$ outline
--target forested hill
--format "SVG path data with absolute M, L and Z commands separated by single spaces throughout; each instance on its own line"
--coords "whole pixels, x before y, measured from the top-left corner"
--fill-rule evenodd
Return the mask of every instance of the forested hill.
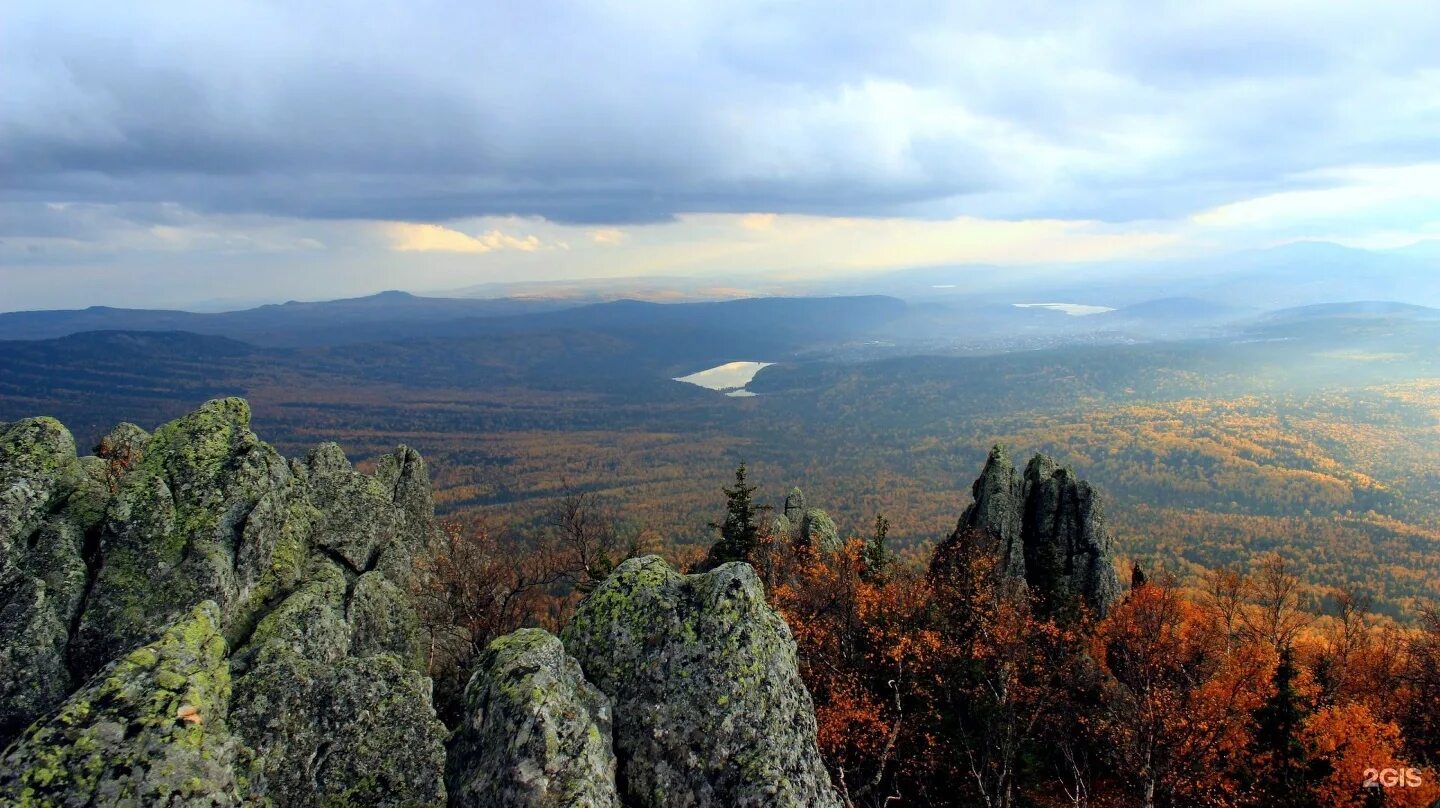
M 897 299 L 878 296 L 819 298 L 755 298 L 717 302 L 663 304 L 626 300 L 579 305 L 562 300 L 535 298 L 472 299 L 419 297 L 400 292 L 387 292 L 363 298 L 308 303 L 296 302 L 218 313 L 92 307 L 88 309 L 0 313 L 0 340 L 44 340 L 91 331 L 176 331 L 227 337 L 260 346 L 287 347 L 360 344 L 409 339 L 471 338 L 490 335 L 567 331 L 657 333 L 697 332 L 719 338 L 769 332 L 793 341 L 810 342 L 857 337 L 905 315 L 907 306 Z

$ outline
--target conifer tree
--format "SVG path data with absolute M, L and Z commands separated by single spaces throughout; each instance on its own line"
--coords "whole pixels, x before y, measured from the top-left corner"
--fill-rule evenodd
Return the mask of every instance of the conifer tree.
M 748 484 L 746 476 L 746 465 L 742 462 L 736 470 L 734 487 L 722 489 L 727 498 L 726 515 L 722 523 L 710 523 L 710 527 L 720 532 L 720 538 L 711 548 L 707 566 L 712 567 L 734 561 L 751 561 L 760 541 L 761 535 L 759 514 L 769 508 L 765 506 L 756 506 L 753 501 L 753 493 L 758 487 Z
M 1295 682 L 1297 670 L 1290 647 L 1282 649 L 1273 677 L 1273 692 L 1254 713 L 1255 723 L 1254 744 L 1259 771 L 1254 772 L 1267 805 L 1276 807 L 1309 808 L 1315 804 L 1310 787 L 1317 773 L 1310 762 L 1300 735 L 1308 711 Z

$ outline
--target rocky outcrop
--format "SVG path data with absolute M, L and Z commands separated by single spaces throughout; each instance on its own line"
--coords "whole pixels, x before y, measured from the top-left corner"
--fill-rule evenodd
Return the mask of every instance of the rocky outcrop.
M 57 713 L 31 726 L 0 762 L 0 803 L 7 805 L 238 805 L 242 801 L 236 775 L 238 745 L 227 728 L 231 683 L 218 605 L 208 600 L 165 632 L 159 640 L 127 654 L 71 697 Z
M 839 805 L 816 747 L 816 725 L 810 697 L 797 672 L 795 643 L 748 564 L 726 564 L 705 575 L 679 576 L 656 557 L 626 561 L 583 602 L 561 641 L 540 630 L 523 630 L 492 643 L 468 689 L 465 722 L 450 741 L 432 706 L 432 683 L 424 672 L 426 640 L 410 595 L 436 534 L 428 474 L 418 454 L 403 447 L 376 461 L 374 474 L 357 473 L 338 446 L 325 443 L 301 461 L 287 461 L 251 431 L 249 406 L 240 399 L 222 399 L 148 433 L 130 424 L 115 428 L 90 457 L 80 457 L 66 428 L 44 417 L 0 425 L 0 746 L 0 804 L 88 806 L 146 805 L 401 806 L 475 805 L 620 806 Z M 820 548 L 838 544 L 832 522 L 795 492 L 795 528 Z
M 493 641 L 482 657 L 466 692 L 466 713 L 450 749 L 447 779 L 451 805 L 469 808 L 535 808 L 563 806 L 619 807 L 615 784 L 616 764 L 612 744 L 610 700 L 584 678 L 579 664 L 566 653 L 560 641 L 541 629 L 524 629 Z
M 85 677 L 122 652 L 148 640 L 200 601 L 215 600 L 229 624 L 257 608 L 252 600 L 258 581 L 268 572 L 279 538 L 279 504 L 293 495 L 286 461 L 249 430 L 250 407 L 241 399 L 209 401 L 196 412 L 161 427 L 115 467 L 114 494 L 108 503 L 99 541 L 100 563 L 71 647 L 72 670 Z
M 443 805 L 444 729 L 433 712 L 418 619 L 408 597 L 417 558 L 433 540 L 433 505 L 423 460 L 404 447 L 378 461 L 375 475 L 358 474 L 333 443 L 317 448 L 305 462 L 288 462 L 251 432 L 249 406 L 241 399 L 222 399 L 149 434 L 124 424 L 103 439 L 94 458 L 78 458 L 71 435 L 51 419 L 32 419 L 0 427 L 0 662 L 0 744 L 30 726 L 11 754 L 22 775 L 7 781 L 26 794 L 49 782 L 64 804 L 115 804 L 197 799 L 207 805 L 242 799 L 279 806 L 328 804 Z M 176 671 L 222 683 L 178 723 L 207 728 L 194 765 L 167 746 L 175 729 L 147 711 L 178 698 Z M 201 785 L 172 782 L 170 771 L 189 765 Z M 184 643 L 204 635 L 198 651 Z
M 778 537 L 788 537 L 791 541 L 805 546 L 814 547 L 824 552 L 833 552 L 841 547 L 841 540 L 836 525 L 827 512 L 819 508 L 807 507 L 803 492 L 796 486 L 785 498 L 783 507 L 772 523 L 771 534 Z
M 1023 487 L 1005 447 L 998 445 L 991 450 L 981 474 L 971 486 L 973 501 L 963 513 L 958 526 L 979 529 L 999 538 L 1002 561 L 1007 573 L 1022 580 L 1025 575 L 1022 524 L 1024 496 Z
M 89 457 L 85 463 L 77 457 L 74 440 L 62 425 L 50 418 L 35 418 L 0 425 L 0 746 L 60 703 L 73 688 L 67 653 L 70 629 L 78 615 L 87 585 L 87 567 L 83 557 L 88 539 L 95 533 L 103 512 L 106 493 L 100 461 Z
M 816 747 L 816 724 L 810 697 L 797 672 L 795 643 L 785 622 L 766 604 L 760 582 L 749 565 L 731 562 L 705 574 L 680 576 L 657 556 L 627 560 L 582 603 L 563 635 L 566 650 L 578 660 L 588 680 L 609 697 L 614 707 L 614 741 L 623 801 L 643 806 L 830 806 L 839 804 Z
M 1113 542 L 1107 529 L 1099 496 L 1091 486 L 1044 455 L 1036 455 L 1019 476 L 1003 446 L 993 447 L 981 474 L 972 487 L 974 501 L 963 514 L 956 530 L 981 529 L 998 538 L 1004 566 L 1009 575 L 1026 581 L 1047 610 L 1059 613 L 1082 603 L 1097 615 L 1105 615 L 1120 597 L 1120 586 L 1113 559 Z
M 803 518 L 806 508 L 805 500 L 803 492 L 799 487 L 794 487 L 787 495 L 784 501 L 782 512 L 791 525 L 798 524 Z
M 797 536 L 798 540 L 808 546 L 816 547 L 823 552 L 832 552 L 840 548 L 841 540 L 835 523 L 824 510 L 817 508 L 808 508 L 799 525 Z

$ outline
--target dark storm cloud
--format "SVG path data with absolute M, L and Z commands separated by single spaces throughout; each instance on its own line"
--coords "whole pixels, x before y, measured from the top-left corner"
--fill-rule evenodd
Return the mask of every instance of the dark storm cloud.
M 650 222 L 686 212 L 768 211 L 855 215 L 1065 217 L 1117 220 L 1179 216 L 1232 200 L 1294 187 L 1296 173 L 1357 162 L 1411 162 L 1440 158 L 1440 53 L 1434 4 L 1372 3 L 1328 10 L 1309 4 L 1029 3 L 539 3 L 11 3 L 0 15 L 0 182 L 12 207 L 60 201 L 130 205 L 173 203 L 198 211 L 299 217 L 437 221 L 485 214 L 523 214 L 573 222 Z M 16 215 L 4 227 L 11 233 L 33 217 Z

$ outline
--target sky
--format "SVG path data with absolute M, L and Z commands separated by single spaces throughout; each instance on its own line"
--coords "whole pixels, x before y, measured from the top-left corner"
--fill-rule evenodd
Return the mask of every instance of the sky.
M 1379 249 L 1440 236 L 1440 3 L 1427 2 L 1026 2 L 780 2 L 407 0 L 403 2 L 100 2 L 9 0 L 0 6 L 0 310 L 108 305 L 147 306 L 344 297 L 395 288 L 434 293 L 490 282 L 661 275 L 806 277 L 947 264 L 1026 266 L 1211 255 L 1314 238 Z

